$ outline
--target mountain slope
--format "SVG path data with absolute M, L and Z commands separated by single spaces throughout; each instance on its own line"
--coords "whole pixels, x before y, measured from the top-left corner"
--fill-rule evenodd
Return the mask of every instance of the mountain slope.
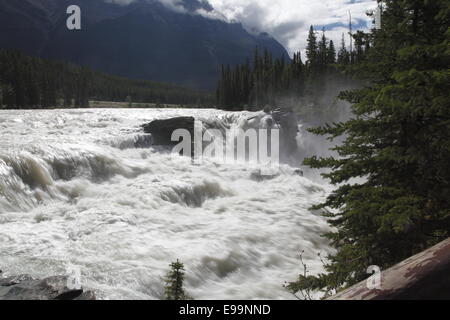
M 0 49 L 0 108 L 17 109 L 25 108 L 30 109 L 70 107 L 88 107 L 90 100 L 102 101 L 125 102 L 131 103 L 159 104 L 196 105 L 196 107 L 211 106 L 214 102 L 213 95 L 196 90 L 173 85 L 144 80 L 138 80 L 128 79 L 97 72 L 72 64 L 26 56 L 17 50 L 13 49 Z
M 272 38 L 265 34 L 259 36 L 250 34 L 239 23 L 227 23 L 220 20 L 207 18 L 194 12 L 199 9 L 210 12 L 212 8 L 206 1 L 186 0 L 182 2 L 182 12 L 168 8 L 156 0 L 137 0 L 126 7 L 98 0 L 24 0 L 18 1 L 0 0 L 0 47 L 18 48 L 29 54 L 50 58 L 66 60 L 104 72 L 126 77 L 170 82 L 196 88 L 213 89 L 216 85 L 221 64 L 236 64 L 241 63 L 251 56 L 255 46 L 267 47 L 274 56 L 288 55 L 285 49 Z M 69 31 L 66 27 L 66 7 L 72 4 L 80 5 L 82 12 L 82 31 Z

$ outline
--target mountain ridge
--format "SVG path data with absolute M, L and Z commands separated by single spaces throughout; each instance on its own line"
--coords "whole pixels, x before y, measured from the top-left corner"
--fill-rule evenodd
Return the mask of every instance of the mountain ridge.
M 207 12 L 213 10 L 207 1 L 186 0 L 182 2 L 185 13 L 170 9 L 157 0 L 139 0 L 127 5 L 120 5 L 97 0 L 28 0 L 16 1 L 0 0 L 0 48 L 17 48 L 28 54 L 45 58 L 64 60 L 89 67 L 95 70 L 124 77 L 167 82 L 194 88 L 211 90 L 215 88 L 222 64 L 236 65 L 251 57 L 255 47 L 266 48 L 275 56 L 283 55 L 288 58 L 288 53 L 282 45 L 266 34 L 255 35 L 250 33 L 239 23 L 230 23 L 217 19 L 208 18 L 196 13 L 199 8 Z M 69 31 L 65 26 L 67 17 L 66 7 L 73 4 L 79 5 L 82 11 L 82 31 Z

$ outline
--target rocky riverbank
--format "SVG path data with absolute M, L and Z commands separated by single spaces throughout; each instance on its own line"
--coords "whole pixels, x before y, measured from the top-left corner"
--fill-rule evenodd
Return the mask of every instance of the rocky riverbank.
M 94 292 L 81 289 L 72 289 L 68 287 L 68 276 L 54 276 L 43 279 L 36 279 L 29 275 L 21 275 L 4 278 L 0 278 L 0 300 L 97 300 Z

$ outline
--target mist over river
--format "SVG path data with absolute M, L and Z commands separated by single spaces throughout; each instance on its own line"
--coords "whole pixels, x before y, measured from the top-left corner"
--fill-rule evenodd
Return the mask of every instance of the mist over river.
M 164 297 L 164 276 L 171 262 L 180 259 L 186 267 L 186 292 L 196 299 L 294 299 L 282 286 L 285 281 L 293 281 L 301 271 L 299 252 L 304 250 L 304 260 L 312 273 L 322 271 L 322 264 L 317 254 L 327 255 L 331 250 L 320 235 L 329 230 L 324 218 L 309 210 L 310 206 L 321 202 L 331 190 L 328 185 L 294 174 L 295 168 L 282 164 L 275 179 L 260 181 L 251 178 L 256 166 L 240 163 L 219 163 L 213 159 L 205 159 L 201 165 L 193 164 L 191 159 L 143 144 L 136 148 L 136 142 L 148 140 L 140 125 L 152 120 L 184 115 L 233 126 L 252 116 L 250 112 L 230 113 L 216 110 L 148 109 L 74 109 L 68 110 L 0 111 L 0 267 L 5 276 L 26 273 L 38 277 L 65 274 L 69 268 L 80 268 L 82 287 L 94 290 L 99 299 L 160 299 Z

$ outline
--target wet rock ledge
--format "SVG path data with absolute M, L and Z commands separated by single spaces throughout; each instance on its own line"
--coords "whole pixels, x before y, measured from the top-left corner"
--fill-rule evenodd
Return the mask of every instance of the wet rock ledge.
M 28 275 L 21 275 L 4 278 L 0 278 L 0 300 L 96 300 L 94 292 L 81 289 L 71 289 L 67 287 L 68 280 L 68 276 L 55 276 L 42 279 L 36 279 Z

